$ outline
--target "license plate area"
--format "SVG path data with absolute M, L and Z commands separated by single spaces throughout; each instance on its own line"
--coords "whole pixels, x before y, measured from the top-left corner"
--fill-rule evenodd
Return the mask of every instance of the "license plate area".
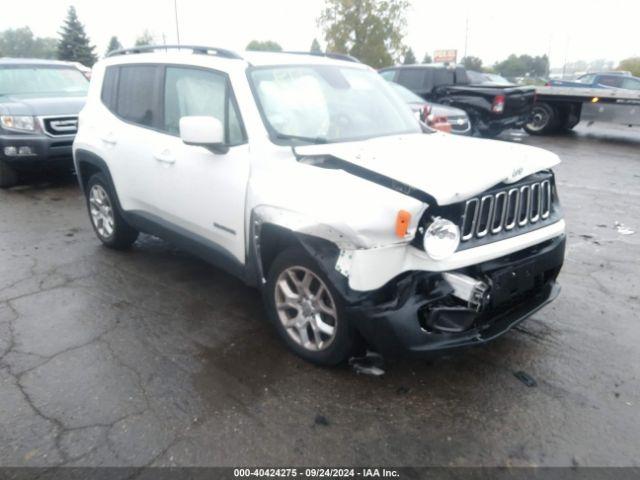
M 544 266 L 534 260 L 511 267 L 499 270 L 494 272 L 491 276 L 491 303 L 495 307 L 510 303 L 518 299 L 542 284 L 544 280 Z

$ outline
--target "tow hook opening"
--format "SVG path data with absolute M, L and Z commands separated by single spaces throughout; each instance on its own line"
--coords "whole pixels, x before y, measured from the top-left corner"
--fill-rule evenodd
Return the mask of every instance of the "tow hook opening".
M 449 297 L 436 304 L 428 305 L 422 309 L 419 316 L 423 329 L 430 333 L 458 333 L 466 331 L 473 327 L 477 318 L 490 302 L 490 286 L 483 281 L 475 279 L 464 274 L 448 272 L 443 274 L 443 279 L 452 287 L 452 292 Z

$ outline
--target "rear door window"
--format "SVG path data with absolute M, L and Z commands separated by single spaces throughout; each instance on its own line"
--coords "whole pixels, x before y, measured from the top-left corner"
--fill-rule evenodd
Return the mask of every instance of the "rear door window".
M 159 94 L 161 81 L 159 67 L 152 65 L 127 65 L 119 67 L 118 92 L 115 104 L 115 113 L 124 120 L 146 127 L 158 127 L 160 119 Z

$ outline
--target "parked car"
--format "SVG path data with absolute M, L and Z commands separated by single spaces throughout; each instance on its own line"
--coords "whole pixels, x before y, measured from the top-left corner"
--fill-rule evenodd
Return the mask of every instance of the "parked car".
M 467 114 L 462 110 L 453 107 L 427 102 L 409 90 L 402 86 L 393 82 L 389 82 L 392 87 L 411 108 L 417 118 L 436 130 L 463 135 L 467 135 L 471 133 L 471 125 Z
M 550 80 L 546 86 L 574 87 L 579 88 L 598 88 L 613 89 L 640 90 L 640 78 L 631 76 L 625 72 L 610 72 L 606 73 L 590 73 L 580 76 L 576 81 L 556 80 Z
M 401 84 L 427 101 L 453 106 L 462 109 L 467 113 L 474 128 L 481 135 L 492 137 L 509 128 L 521 128 L 529 119 L 534 100 L 535 92 L 533 88 L 516 86 L 472 85 L 464 67 L 439 64 L 425 64 L 390 67 L 379 72 L 385 79 Z
M 72 168 L 72 144 L 77 128 L 77 116 L 83 105 L 89 82 L 77 68 L 65 62 L 40 60 L 1 58 L 0 63 L 0 188 L 7 188 L 16 184 L 20 173 L 48 168 Z
M 179 54 L 170 46 L 132 48 L 95 65 L 87 103 L 80 115 L 80 128 L 74 144 L 75 165 L 96 236 L 105 246 L 119 250 L 133 245 L 140 231 L 161 236 L 197 254 L 261 290 L 269 319 L 286 345 L 301 357 L 319 364 L 336 364 L 354 355 L 361 340 L 386 355 L 406 352 L 417 355 L 441 349 L 481 344 L 499 336 L 554 299 L 560 290 L 555 281 L 564 259 L 565 229 L 551 168 L 560 162 L 555 154 L 529 146 L 448 135 L 429 129 L 426 134 L 390 85 L 368 66 L 319 56 L 263 52 L 236 53 L 215 48 L 182 46 Z

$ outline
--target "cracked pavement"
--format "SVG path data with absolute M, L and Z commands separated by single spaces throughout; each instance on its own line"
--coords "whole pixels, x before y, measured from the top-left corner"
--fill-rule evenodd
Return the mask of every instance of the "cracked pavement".
M 91 230 L 83 200 L 73 178 L 36 182 L 0 193 L 0 466 L 150 466 L 325 465 L 555 465 L 639 466 L 640 431 L 640 135 L 621 129 L 579 127 L 574 135 L 539 138 L 513 133 L 503 138 L 548 148 L 563 157 L 556 174 L 568 226 L 567 258 L 560 279 L 563 289 L 557 301 L 492 345 L 420 361 L 400 360 L 388 363 L 381 379 L 356 375 L 347 368 L 325 369 L 310 366 L 286 351 L 267 324 L 258 294 L 237 280 L 158 239 L 143 235 L 130 252 L 113 252 L 102 248 Z M 513 374 L 523 370 L 537 381 L 537 387 L 526 387 Z M 637 232 L 624 236 L 615 229 L 616 220 Z

